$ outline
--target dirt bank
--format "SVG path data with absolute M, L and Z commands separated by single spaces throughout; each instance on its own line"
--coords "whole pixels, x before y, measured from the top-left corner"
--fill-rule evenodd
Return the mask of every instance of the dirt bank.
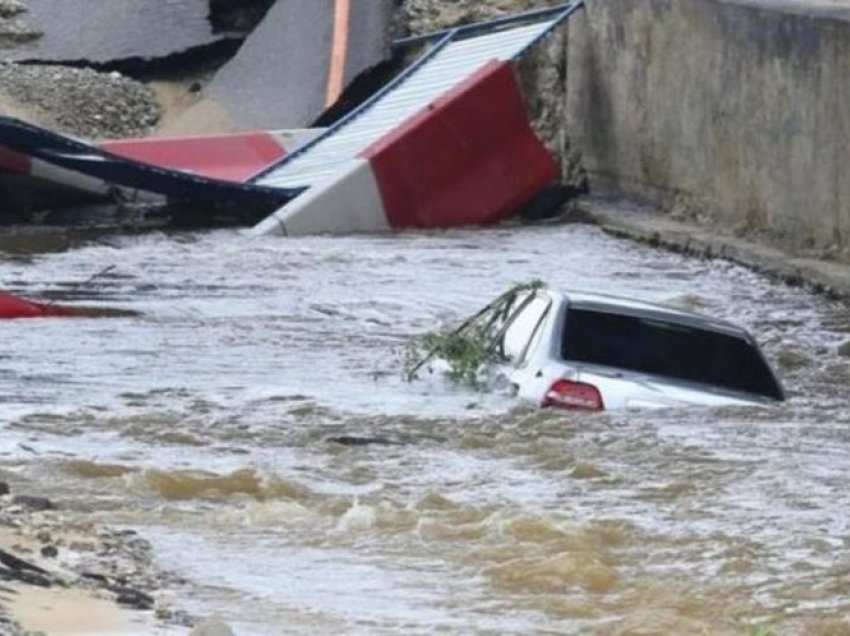
M 36 40 L 42 36 L 42 32 L 32 27 L 26 19 L 27 6 L 19 0 L 0 0 L 0 51 L 4 48 L 26 43 Z
M 4 52 L 11 52 L 41 38 L 44 33 L 31 27 L 27 20 L 28 8 L 26 3 L 19 0 L 0 0 L 0 114 L 18 118 L 69 134 L 89 138 L 132 137 L 147 135 L 159 119 L 161 108 L 153 92 L 142 84 L 118 73 L 100 73 L 93 70 L 56 65 L 20 65 L 4 60 Z
M 69 134 L 93 139 L 106 138 L 135 137 L 147 135 L 160 118 L 161 108 L 153 91 L 144 85 L 118 73 L 100 73 L 92 70 L 50 65 L 36 66 L 2 63 L 0 67 L 0 113 L 18 117 Z
M 0 484 L 0 521 L 0 578 L 4 582 L 0 592 L 0 633 L 16 636 L 40 633 L 57 634 L 150 634 L 157 619 L 153 611 L 158 606 L 153 594 L 169 579 L 153 567 L 150 544 L 132 531 L 102 527 L 88 521 L 84 511 L 73 509 L 43 497 L 14 493 L 25 484 L 18 484 L 12 493 L 5 481 Z M 166 607 L 158 607 L 158 615 L 163 618 L 171 618 Z

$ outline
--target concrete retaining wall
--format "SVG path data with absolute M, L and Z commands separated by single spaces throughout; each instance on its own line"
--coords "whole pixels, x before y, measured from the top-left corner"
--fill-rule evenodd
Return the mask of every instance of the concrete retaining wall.
M 575 17 L 570 27 L 568 57 L 567 126 L 576 147 L 580 150 L 593 188 L 647 197 L 668 209 L 714 220 L 740 233 L 762 233 L 795 250 L 815 249 L 833 257 L 850 259 L 850 7 L 826 1 L 734 0 L 588 0 L 586 11 Z

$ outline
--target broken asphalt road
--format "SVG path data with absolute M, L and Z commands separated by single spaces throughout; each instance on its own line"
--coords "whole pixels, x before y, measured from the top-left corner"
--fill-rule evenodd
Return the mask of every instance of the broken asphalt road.
M 3 57 L 14 61 L 71 62 L 98 65 L 136 59 L 147 60 L 163 58 L 225 39 L 214 33 L 208 18 L 210 10 L 209 0 L 169 0 L 168 2 L 145 0 L 27 0 L 29 11 L 24 15 L 28 25 L 43 32 L 43 36 L 26 45 L 3 51 Z
M 392 23 L 396 4 L 391 0 L 278 0 L 232 60 L 220 70 L 205 92 L 205 96 L 219 102 L 229 113 L 236 128 L 297 128 L 309 125 L 336 99 L 344 88 L 362 72 L 380 63 L 389 55 Z

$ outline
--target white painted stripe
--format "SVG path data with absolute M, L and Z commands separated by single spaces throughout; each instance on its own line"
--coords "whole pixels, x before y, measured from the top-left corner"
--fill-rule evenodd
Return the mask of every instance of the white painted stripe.
M 112 188 L 109 184 L 100 179 L 88 176 L 77 171 L 64 168 L 33 157 L 31 164 L 30 177 L 58 186 L 101 196 L 107 196 Z M 165 200 L 163 196 L 143 191 L 139 191 L 133 194 L 138 201 L 160 201 Z M 128 188 L 121 187 L 120 190 L 124 192 L 133 192 Z
M 253 229 L 253 233 L 263 235 L 299 235 L 385 232 L 391 229 L 386 217 L 378 185 L 370 163 L 365 159 L 357 158 L 349 162 L 330 179 L 315 185 L 259 224 Z
M 30 173 L 33 177 L 63 186 L 104 196 L 108 191 L 108 187 L 102 180 L 87 176 L 79 172 L 63 168 L 33 157 L 31 164 L 31 169 Z

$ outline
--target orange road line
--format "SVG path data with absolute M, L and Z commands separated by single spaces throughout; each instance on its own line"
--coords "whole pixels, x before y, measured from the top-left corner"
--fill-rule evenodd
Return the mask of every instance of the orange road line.
M 347 58 L 350 20 L 351 16 L 351 0 L 335 0 L 333 39 L 326 95 L 326 107 L 330 106 L 337 101 L 344 89 L 345 77 L 345 70 Z

